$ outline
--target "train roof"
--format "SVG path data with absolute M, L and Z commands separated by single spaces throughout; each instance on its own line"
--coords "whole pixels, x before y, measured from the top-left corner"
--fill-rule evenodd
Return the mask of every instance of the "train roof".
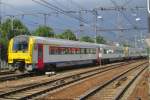
M 46 37 L 34 36 L 23 35 L 19 35 L 15 37 L 21 37 L 19 38 L 24 37 L 30 37 L 34 39 L 36 43 L 49 44 L 53 45 L 54 46 L 58 46 L 69 47 L 73 47 L 88 48 L 95 48 L 99 47 L 99 44 L 91 43 L 87 42 L 75 41 L 69 40 L 59 39 Z
M 96 47 L 105 48 L 120 48 L 120 49 L 123 47 L 109 46 L 111 45 L 101 44 L 92 43 L 80 41 L 76 41 L 61 39 L 52 38 L 46 37 L 35 36 L 23 35 L 19 35 L 13 38 L 15 38 L 20 37 L 18 38 L 25 37 L 30 37 L 34 39 L 36 43 L 50 44 L 54 46 L 58 46 L 69 47 L 73 47 L 88 48 L 98 48 Z

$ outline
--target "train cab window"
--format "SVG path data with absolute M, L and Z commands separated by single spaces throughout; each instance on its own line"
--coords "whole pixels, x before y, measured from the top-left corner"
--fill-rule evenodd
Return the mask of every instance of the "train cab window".
M 29 42 L 29 38 L 27 37 L 16 37 L 15 39 L 14 37 L 13 50 L 16 51 L 27 51 Z

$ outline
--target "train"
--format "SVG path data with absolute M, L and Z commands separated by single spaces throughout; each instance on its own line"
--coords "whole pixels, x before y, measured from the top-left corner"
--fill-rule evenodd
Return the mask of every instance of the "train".
M 67 67 L 65 68 L 72 66 L 72 67 L 76 67 L 75 65 L 95 64 L 96 65 L 118 61 L 134 59 L 145 58 L 147 57 L 147 52 L 145 49 L 139 48 L 134 48 L 117 46 L 113 46 L 102 44 L 91 43 L 78 41 L 67 40 L 61 39 L 52 38 L 36 36 L 20 35 L 18 35 L 10 39 L 8 47 L 8 64 L 15 70 L 31 72 L 34 71 L 53 71 L 58 68 Z

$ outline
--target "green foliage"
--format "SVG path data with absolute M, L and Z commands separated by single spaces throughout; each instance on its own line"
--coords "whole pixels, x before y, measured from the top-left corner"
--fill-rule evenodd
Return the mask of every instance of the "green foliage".
M 99 35 L 99 36 L 96 37 L 96 42 L 99 44 L 105 44 L 106 43 L 106 39 L 105 41 L 103 37 Z
M 1 36 L 0 41 L 0 59 L 5 60 L 7 59 L 7 48 L 8 42 L 6 38 L 2 38 Z
M 35 30 L 34 35 L 38 36 L 49 37 L 54 37 L 54 32 L 52 28 L 47 26 L 40 26 Z
M 13 37 L 18 35 L 29 34 L 29 32 L 27 28 L 20 20 L 16 19 L 15 18 L 12 23 L 12 20 L 8 18 L 9 19 L 7 19 L 3 22 L 1 26 L 2 36 L 8 38 L 9 39 Z
M 84 36 L 80 38 L 80 41 L 89 42 L 94 43 L 94 41 L 91 37 L 87 36 Z
M 75 34 L 70 30 L 69 29 L 65 30 L 62 34 L 57 35 L 58 38 L 70 40 L 77 40 Z
M 8 59 L 7 58 L 7 53 L 8 43 L 10 39 L 11 38 L 18 35 L 29 34 L 29 32 L 27 28 L 20 20 L 16 19 L 13 20 L 13 21 L 9 18 L 5 20 L 0 26 L 0 43 L 1 47 L 0 52 L 0 58 L 4 60 Z

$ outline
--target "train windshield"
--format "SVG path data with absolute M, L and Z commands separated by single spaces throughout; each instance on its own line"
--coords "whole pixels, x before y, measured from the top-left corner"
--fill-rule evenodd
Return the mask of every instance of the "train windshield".
M 27 51 L 28 49 L 28 44 L 29 38 L 27 37 L 17 37 L 15 38 L 14 39 L 13 50 L 16 51 Z

